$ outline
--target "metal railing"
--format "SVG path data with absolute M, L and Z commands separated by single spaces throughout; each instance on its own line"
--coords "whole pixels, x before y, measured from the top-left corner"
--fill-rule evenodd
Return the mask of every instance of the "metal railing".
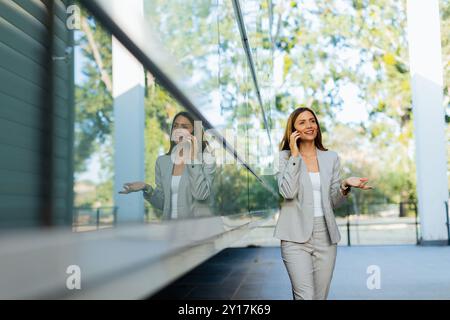
M 448 200 L 446 201 L 444 201 L 446 217 L 447 236 L 448 238 L 447 245 L 449 245 L 450 247 L 450 222 L 449 211 L 448 209 L 449 205 Z
M 420 235 L 419 228 L 420 224 L 418 215 L 417 204 L 416 202 L 401 202 L 397 204 L 381 203 L 377 204 L 380 205 L 399 205 L 399 213 L 405 212 L 404 211 L 405 206 L 409 206 L 409 209 L 413 211 L 414 213 L 413 221 L 407 221 L 408 217 L 404 217 L 404 221 L 387 222 L 383 221 L 373 222 L 368 221 L 367 214 L 360 214 L 352 212 L 351 208 L 352 204 L 346 204 L 345 209 L 344 209 L 347 214 L 343 217 L 347 221 L 344 223 L 338 223 L 338 226 L 345 227 L 346 233 L 347 242 L 347 246 L 352 246 L 352 234 L 354 234 L 353 230 L 359 232 L 361 227 L 379 227 L 383 226 L 404 225 L 414 225 L 415 233 L 415 240 L 416 244 L 420 244 Z M 367 205 L 377 205 L 376 203 L 370 203 Z M 361 223 L 359 219 L 367 219 Z M 447 223 L 447 227 L 450 228 L 448 221 Z M 355 220 L 359 222 L 351 222 Z M 382 219 L 381 217 L 376 219 Z
M 111 228 L 115 226 L 117 221 L 117 213 L 118 207 L 73 207 L 73 221 L 72 226 L 75 231 L 89 231 L 98 230 L 104 228 Z

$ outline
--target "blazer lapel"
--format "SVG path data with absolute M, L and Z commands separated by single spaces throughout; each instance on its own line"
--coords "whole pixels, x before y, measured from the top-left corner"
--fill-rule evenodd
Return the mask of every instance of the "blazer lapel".
M 187 165 L 185 163 L 185 165 L 180 181 L 179 187 L 179 191 L 188 189 L 187 188 L 187 182 L 189 178 L 188 175 Z M 179 202 L 181 197 L 179 195 L 178 200 Z
M 168 195 L 170 198 L 171 190 L 171 182 L 174 165 L 170 156 L 169 157 L 168 155 L 165 169 L 165 173 L 163 174 L 164 178 L 163 185 L 164 183 L 165 195 Z

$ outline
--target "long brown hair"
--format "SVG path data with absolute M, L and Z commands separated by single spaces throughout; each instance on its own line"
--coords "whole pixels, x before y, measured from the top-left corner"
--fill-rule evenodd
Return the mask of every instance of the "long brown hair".
M 180 113 L 176 114 L 174 118 L 171 126 L 170 137 L 170 148 L 167 154 L 167 155 L 171 155 L 172 152 L 176 145 L 176 144 L 172 139 L 173 129 L 175 122 L 178 117 L 182 116 L 188 119 L 194 128 L 195 126 L 195 121 L 200 121 L 192 114 L 188 112 L 178 112 Z M 209 146 L 208 142 L 204 139 L 204 131 L 202 127 L 202 151 L 206 151 L 204 150 Z
M 286 150 L 290 150 L 289 141 L 290 143 L 290 137 L 295 130 L 294 124 L 300 114 L 304 112 L 308 111 L 312 113 L 314 117 L 318 127 L 318 133 L 315 139 L 315 146 L 319 149 L 323 151 L 329 151 L 322 145 L 322 135 L 320 125 L 317 117 L 315 113 L 312 109 L 306 107 L 302 107 L 297 109 L 289 116 L 286 127 L 285 131 L 284 136 L 280 144 L 280 151 Z M 297 141 L 298 146 L 300 147 L 300 138 Z

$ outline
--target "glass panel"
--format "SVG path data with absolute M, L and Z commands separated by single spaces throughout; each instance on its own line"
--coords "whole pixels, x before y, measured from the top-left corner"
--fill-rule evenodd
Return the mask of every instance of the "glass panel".
M 146 17 L 157 31 L 162 42 L 181 63 L 184 68 L 191 83 L 198 91 L 205 103 L 202 107 L 202 111 L 207 119 L 220 130 L 221 134 L 232 144 L 244 160 L 257 168 L 258 173 L 266 173 L 258 168 L 262 164 L 271 165 L 272 159 L 266 157 L 262 162 L 259 153 L 264 151 L 263 147 L 247 140 L 250 132 L 255 141 L 268 141 L 266 131 L 262 129 L 262 116 L 251 77 L 231 1 L 168 1 L 146 0 L 145 5 Z M 214 214 L 223 215 L 244 212 L 250 209 L 248 187 L 255 188 L 260 182 L 250 176 L 246 171 L 236 166 L 234 159 L 226 151 L 218 150 L 218 163 L 214 188 Z M 269 77 L 262 80 L 262 83 L 268 85 Z M 267 66 L 266 60 L 261 60 L 260 65 Z M 268 193 L 260 184 L 258 188 Z M 231 198 L 237 200 L 232 203 L 227 200 Z M 192 12 L 192 15 L 186 15 L 182 12 Z M 271 206 L 277 207 L 277 200 Z M 269 101 L 267 109 L 271 109 Z M 274 153 L 266 151 L 266 155 Z M 270 101 L 270 94 L 266 99 Z
M 81 7 L 80 28 L 74 31 L 75 43 L 75 130 L 74 155 L 74 226 L 76 231 L 86 231 L 96 229 L 97 227 L 110 226 L 114 225 L 115 213 L 113 191 L 114 159 L 114 143 L 113 128 L 114 124 L 113 105 L 112 46 L 112 38 L 110 33 L 88 12 Z M 105 215 L 110 218 L 102 219 Z
M 193 1 L 194 0 L 181 1 L 145 0 L 145 17 L 153 27 L 163 44 L 176 59 L 185 72 L 187 77 L 200 98 L 204 103 L 202 110 L 210 122 L 215 126 L 223 126 L 223 115 L 219 113 L 220 103 L 218 88 L 219 76 L 219 66 L 218 43 L 220 35 L 219 27 L 223 24 L 218 20 L 217 9 L 217 2 L 209 0 Z M 233 21 L 227 21 L 228 24 Z
M 214 187 L 217 183 L 217 160 L 215 155 L 217 146 L 208 142 L 201 123 L 193 114 L 188 112 L 177 103 L 166 90 L 161 87 L 148 71 L 145 105 L 146 120 L 145 137 L 146 155 L 145 159 L 146 183 L 149 187 L 150 192 L 145 193 L 146 205 L 146 215 L 148 223 L 166 220 L 197 218 L 213 215 L 213 193 Z M 192 148 L 188 140 L 195 138 L 197 142 L 199 154 L 203 152 L 203 157 L 194 158 L 199 162 L 194 162 L 192 157 L 185 157 L 185 154 L 191 155 Z
M 1 109 L 0 120 L 0 152 L 9 156 L 0 158 L 0 172 L 6 183 L 1 191 L 1 227 L 31 226 L 38 229 L 31 233 L 15 233 L 4 239 L 0 256 L 8 256 L 9 264 L 1 270 L 2 279 L 14 279 L 0 284 L 0 295 L 22 297 L 59 297 L 67 279 L 59 276 L 65 272 L 71 277 L 70 270 L 81 270 L 84 278 L 93 280 L 95 291 L 72 291 L 73 297 L 95 294 L 99 296 L 104 285 L 142 271 L 143 264 L 162 272 L 151 276 L 147 288 L 130 288 L 124 295 L 144 296 L 172 281 L 197 264 L 215 254 L 249 231 L 251 221 L 277 207 L 277 200 L 261 183 L 212 133 L 204 130 L 204 125 L 162 86 L 162 81 L 142 66 L 95 16 L 75 0 L 75 6 L 66 7 L 73 1 L 55 0 L 55 9 L 46 8 L 44 2 L 0 1 L 0 78 L 4 84 L 0 90 Z M 166 45 L 180 62 L 201 102 L 196 108 L 220 131 L 244 162 L 255 158 L 256 173 L 262 173 L 258 148 L 250 148 L 261 138 L 255 130 L 261 129 L 261 112 L 231 2 L 221 1 L 147 1 L 145 13 Z M 114 1 L 101 17 L 114 17 L 118 27 L 126 9 L 117 17 L 114 13 L 125 1 Z M 33 17 L 33 23 L 18 31 L 17 20 L 24 17 Z M 45 30 L 53 18 L 57 18 L 53 36 Z M 170 271 L 160 267 L 173 258 L 179 261 L 181 256 L 182 263 L 170 263 Z M 60 225 L 68 228 L 45 229 L 35 227 Z M 139 26 L 146 37 L 150 32 L 143 25 Z M 87 236 L 81 233 L 95 231 Z M 36 263 L 43 267 L 35 270 Z
M 277 201 L 270 202 L 273 195 L 217 141 L 208 132 L 208 150 L 214 153 L 214 167 L 207 178 L 203 162 L 199 174 L 181 167 L 174 171 L 166 160 L 171 146 L 175 115 L 186 111 L 158 82 L 150 72 L 146 72 L 119 44 L 102 24 L 78 2 L 67 10 L 63 2 L 57 1 L 55 16 L 61 21 L 57 23 L 52 66 L 55 70 L 55 128 L 56 140 L 55 177 L 53 197 L 58 213 L 54 220 L 49 216 L 48 223 L 71 225 L 75 231 L 87 231 L 113 227 L 119 222 L 158 222 L 169 218 L 173 211 L 172 198 L 172 176 L 181 176 L 178 204 L 178 218 L 189 218 L 209 216 L 226 216 L 277 207 Z M 271 183 L 272 154 L 266 144 L 268 140 L 259 103 L 231 0 L 173 1 L 145 0 L 144 17 L 151 23 L 164 44 L 177 59 L 200 99 L 199 110 L 221 133 L 244 161 Z M 30 89 L 23 95 L 5 86 L 1 92 L 2 101 L 18 110 L 38 112 L 34 106 L 41 105 L 40 81 L 44 73 L 35 56 L 27 53 L 20 41 L 9 43 L 6 35 L 14 29 L 5 28 L 4 43 L 34 61 L 23 64 L 31 69 L 16 77 L 11 66 L 20 62 L 6 49 L 2 47 L 2 67 L 14 85 Z M 269 38 L 268 7 L 253 1 L 245 4 L 245 10 L 251 11 L 246 18 L 260 85 L 269 89 L 271 78 L 271 47 L 259 48 Z M 36 147 L 29 152 L 23 151 L 27 144 L 25 135 L 40 137 L 32 130 L 19 130 L 19 126 L 8 120 L 1 123 L 4 131 L 21 132 L 17 150 L 2 145 L 3 151 L 12 153 L 12 157 L 33 159 L 33 152 L 39 152 Z M 135 87 L 123 89 L 124 75 L 121 70 L 127 62 L 139 75 L 133 75 L 134 79 L 143 78 Z M 33 223 L 42 223 L 36 197 L 22 200 L 34 214 Z M 39 170 L 35 168 L 28 171 L 37 181 L 31 181 L 22 171 L 20 178 L 30 180 L 30 188 L 40 189 Z M 160 199 L 143 201 L 142 189 L 144 185 L 150 193 L 158 187 Z M 266 111 L 271 109 L 272 96 L 268 89 L 262 92 Z M 25 11 L 31 8 L 7 2 L 8 12 Z M 143 109 L 138 100 L 125 100 L 134 95 L 145 95 Z M 132 195 L 121 189 L 125 183 L 142 182 L 132 185 Z M 194 126 L 195 117 L 187 113 L 187 125 Z M 10 161 L 18 167 L 29 165 L 18 160 Z M 3 167 L 13 171 L 13 166 L 3 162 Z M 144 138 L 144 143 L 139 142 L 140 129 Z M 130 157 L 129 173 L 124 169 Z M 17 116 L 16 123 L 28 121 Z M 128 133 L 133 138 L 128 141 L 124 138 Z M 33 141 L 33 146 L 39 146 L 40 141 Z M 121 101 L 130 101 L 124 108 Z M 14 187 L 27 192 L 16 183 Z M 4 204 L 14 200 L 6 197 Z M 7 179 L 17 179 L 8 173 Z M 33 35 L 32 30 L 22 30 Z M 188 193 L 191 199 L 183 199 Z M 2 117 L 13 117 L 11 113 Z M 129 220 L 125 219 L 132 210 Z M 73 159 L 73 173 L 70 168 Z

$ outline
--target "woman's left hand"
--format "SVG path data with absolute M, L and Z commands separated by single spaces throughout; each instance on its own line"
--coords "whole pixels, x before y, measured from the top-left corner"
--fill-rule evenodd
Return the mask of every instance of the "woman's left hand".
M 346 185 L 347 185 L 354 188 L 359 188 L 363 190 L 369 190 L 374 189 L 374 187 L 365 185 L 367 184 L 369 180 L 368 178 L 350 177 L 345 180 Z

